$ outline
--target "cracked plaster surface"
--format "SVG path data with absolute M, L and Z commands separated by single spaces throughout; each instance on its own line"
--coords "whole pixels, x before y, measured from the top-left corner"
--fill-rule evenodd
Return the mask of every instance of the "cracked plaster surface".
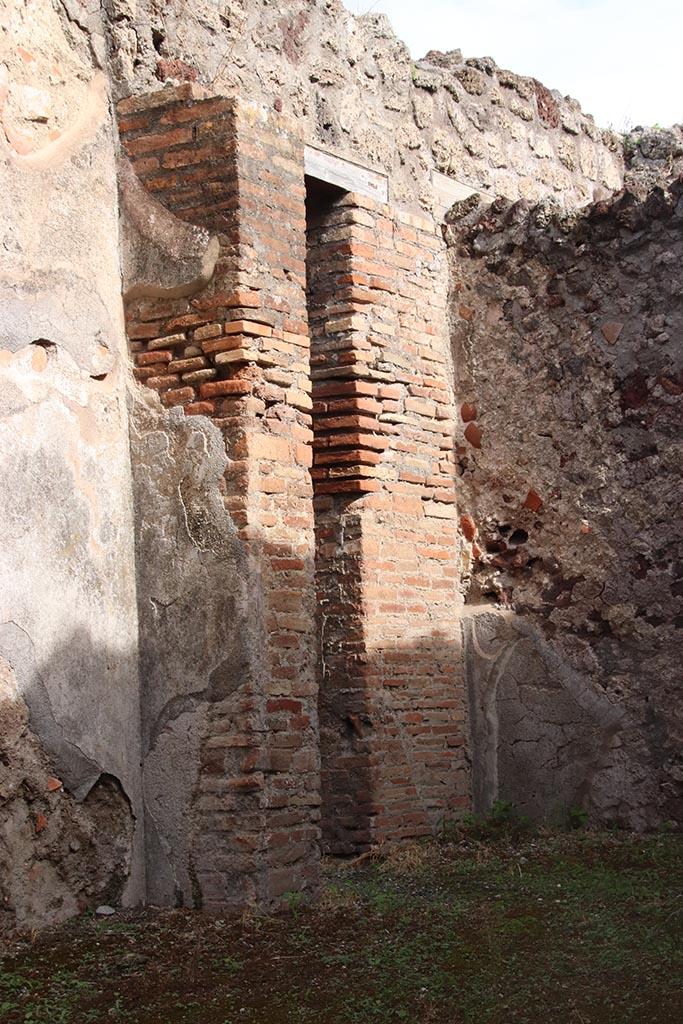
M 219 705 L 227 717 L 230 701 L 238 701 L 248 676 L 250 634 L 246 624 L 249 601 L 246 559 L 221 497 L 220 484 L 227 459 L 224 442 L 217 428 L 203 417 L 185 418 L 180 410 L 168 413 L 150 392 L 137 394 L 131 410 L 131 440 L 137 512 L 138 598 L 141 644 L 140 657 L 144 787 L 148 826 L 148 872 L 150 898 L 160 901 L 179 899 L 191 904 L 198 899 L 196 879 L 192 879 L 191 866 L 196 858 L 194 814 L 210 705 Z
M 58 919 L 94 901 L 112 879 L 111 897 L 135 903 L 143 893 L 143 815 L 141 806 L 137 629 L 131 483 L 126 404 L 127 362 L 120 288 L 115 148 L 105 79 L 92 64 L 87 40 L 76 41 L 50 3 L 6 4 L 11 17 L 0 24 L 0 58 L 7 72 L 3 114 L 29 136 L 34 153 L 19 155 L 0 137 L 0 249 L 2 253 L 0 347 L 0 523 L 4 540 L 0 573 L 0 654 L 11 666 L 18 705 L 28 707 L 30 741 L 36 760 L 18 760 L 11 814 L 20 815 L 27 856 L 63 896 L 58 907 L 45 897 L 42 922 Z M 88 887 L 76 876 L 78 820 L 85 827 L 88 809 L 102 804 L 112 808 L 110 846 L 99 844 L 95 867 L 82 852 L 82 870 L 94 872 L 103 883 Z M 46 825 L 37 831 L 28 804 L 22 809 L 20 793 L 42 789 L 35 780 L 38 762 L 62 781 L 63 804 L 45 808 Z M 19 886 L 11 897 L 17 919 L 41 923 L 41 909 L 25 886 Z M 22 103 L 37 90 L 48 99 L 37 121 Z M 5 856 L 18 857 L 12 837 L 5 835 Z M 31 788 L 21 789 L 21 772 Z M 87 827 L 96 828 L 97 811 Z

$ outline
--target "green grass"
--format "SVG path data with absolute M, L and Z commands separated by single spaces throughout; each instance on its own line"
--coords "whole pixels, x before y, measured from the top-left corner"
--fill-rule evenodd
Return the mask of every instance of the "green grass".
M 530 1024 L 668 1024 L 683 1018 L 683 839 L 673 834 L 643 837 L 582 831 L 543 834 L 510 820 L 507 824 L 475 821 L 435 842 L 405 846 L 355 865 L 328 864 L 322 904 L 313 909 L 294 899 L 283 915 L 229 921 L 188 911 L 157 913 L 122 912 L 119 920 L 102 922 L 87 917 L 31 942 L 20 940 L 3 960 L 0 978 L 0 1018 L 7 1024 L 84 1024 L 121 1020 L 133 1024 L 401 1024 L 502 1024 L 512 1021 Z

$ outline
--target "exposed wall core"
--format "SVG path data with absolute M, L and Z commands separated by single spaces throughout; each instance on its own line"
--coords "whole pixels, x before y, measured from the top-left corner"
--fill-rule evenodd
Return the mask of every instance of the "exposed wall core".
M 468 562 L 467 665 L 472 707 L 475 802 L 481 811 L 502 798 L 537 820 L 566 821 L 571 809 L 581 809 L 593 821 L 643 829 L 665 820 L 681 821 L 683 807 L 682 722 L 680 696 L 683 612 L 683 574 L 680 496 L 683 375 L 683 304 L 680 275 L 683 252 L 683 190 L 680 179 L 667 189 L 657 188 L 643 201 L 626 191 L 570 217 L 549 205 L 530 209 L 500 202 L 487 209 L 454 208 L 448 233 L 451 254 L 453 334 L 456 386 L 462 402 L 459 491 L 472 560 Z M 472 446 L 466 432 L 476 421 L 479 447 Z

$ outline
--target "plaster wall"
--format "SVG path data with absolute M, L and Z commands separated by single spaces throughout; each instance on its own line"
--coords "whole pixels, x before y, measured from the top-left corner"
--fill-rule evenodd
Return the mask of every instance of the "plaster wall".
M 120 287 L 115 142 L 106 82 L 93 65 L 89 42 L 72 38 L 51 4 L 5 5 L 10 18 L 2 27 L 0 170 L 1 275 L 0 282 L 0 518 L 4 552 L 0 565 L 0 652 L 6 670 L 0 702 L 7 729 L 2 731 L 2 863 L 0 886 L 4 908 L 23 925 L 58 921 L 103 898 L 136 902 L 144 892 L 142 803 L 141 799 L 136 592 L 126 386 L 128 375 Z M 61 125 L 59 138 L 48 138 L 44 119 L 52 116 Z M 28 61 L 18 47 L 30 37 L 34 49 Z
M 151 394 L 137 396 L 131 410 L 131 449 L 135 487 L 140 646 L 142 756 L 146 822 L 147 899 L 154 904 L 202 905 L 201 816 L 196 807 L 212 759 L 204 746 L 213 704 L 239 698 L 248 663 L 250 638 L 246 614 L 248 599 L 244 552 L 222 500 L 220 485 L 226 462 L 225 446 L 219 431 L 204 419 L 165 412 Z

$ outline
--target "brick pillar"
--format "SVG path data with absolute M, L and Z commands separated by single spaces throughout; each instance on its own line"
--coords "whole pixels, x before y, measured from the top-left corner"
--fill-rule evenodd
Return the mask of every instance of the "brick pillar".
M 310 475 L 312 433 L 309 352 L 305 289 L 305 232 L 303 148 L 277 115 L 230 99 L 203 96 L 195 87 L 185 86 L 122 102 L 119 107 L 122 141 L 144 185 L 178 216 L 218 233 L 221 251 L 215 277 L 200 294 L 189 300 L 140 299 L 129 306 L 129 334 L 138 379 L 159 392 L 164 405 L 183 405 L 187 414 L 206 414 L 222 432 L 226 443 L 225 502 L 247 553 L 250 578 L 250 653 L 238 699 L 216 701 L 210 709 L 210 727 L 203 741 L 202 768 L 196 800 L 194 869 L 205 907 L 252 904 L 273 905 L 288 891 L 314 891 L 317 886 L 320 790 L 315 659 L 317 647 L 314 621 L 312 489 Z
M 459 632 L 458 559 L 453 445 L 454 412 L 449 380 L 446 314 L 447 274 L 444 245 L 436 225 L 355 195 L 346 195 L 309 222 L 309 310 L 311 315 L 314 416 L 314 480 L 318 543 L 316 567 L 322 638 L 320 694 L 324 803 L 322 824 L 327 848 L 349 854 L 377 841 L 429 834 L 468 803 L 464 751 L 464 703 Z

